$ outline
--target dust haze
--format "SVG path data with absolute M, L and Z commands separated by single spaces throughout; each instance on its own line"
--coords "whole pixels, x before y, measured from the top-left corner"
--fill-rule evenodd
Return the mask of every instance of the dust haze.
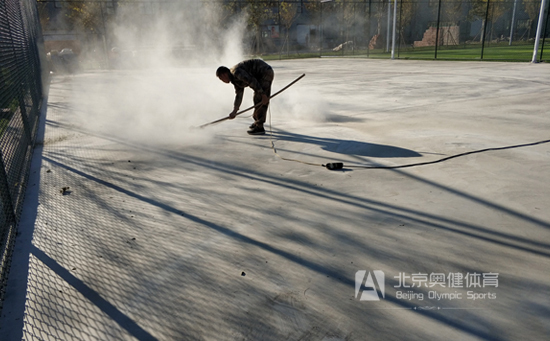
M 244 125 L 241 118 L 203 129 L 196 128 L 201 125 L 226 116 L 231 112 L 234 96 L 233 87 L 218 80 L 214 72 L 219 65 L 231 67 L 245 58 L 245 43 L 246 19 L 245 15 L 234 16 L 229 20 L 218 7 L 186 2 L 169 9 L 149 8 L 152 14 L 145 23 L 135 19 L 135 6 L 127 8 L 121 5 L 118 9 L 117 20 L 108 26 L 115 46 L 110 52 L 111 70 L 100 70 L 82 73 L 74 76 L 71 83 L 72 91 L 70 99 L 75 114 L 70 120 L 92 131 L 146 144 L 194 144 L 208 142 L 222 129 L 238 124 Z M 312 98 L 304 99 L 303 95 L 289 91 L 276 100 L 277 118 L 305 120 L 312 118 L 321 119 L 326 106 Z M 241 110 L 252 105 L 252 90 L 246 89 Z M 272 91 L 276 91 L 285 85 L 277 77 L 277 68 Z M 309 97 L 318 95 L 308 90 Z
M 199 125 L 226 116 L 232 109 L 233 89 L 216 78 L 215 71 L 219 65 L 234 65 L 244 57 L 243 37 L 245 28 L 245 17 L 241 16 L 220 26 L 221 13 L 214 8 L 195 5 L 192 1 L 178 7 L 159 11 L 146 22 L 137 23 L 134 14 L 135 8 L 119 7 L 116 22 L 110 24 L 109 28 L 115 47 L 109 50 L 111 70 L 100 70 L 78 73 L 71 81 L 70 99 L 74 117 L 67 118 L 89 130 L 143 143 L 196 143 L 210 139 L 216 130 L 196 129 Z

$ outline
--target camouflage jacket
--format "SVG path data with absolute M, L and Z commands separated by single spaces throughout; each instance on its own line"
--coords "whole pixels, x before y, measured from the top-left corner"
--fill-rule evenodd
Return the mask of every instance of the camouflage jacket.
M 245 87 L 250 87 L 255 92 L 260 94 L 264 92 L 261 83 L 263 78 L 267 75 L 272 75 L 272 67 L 260 59 L 249 59 L 251 60 L 246 60 L 234 66 L 230 70 L 232 75 L 231 82 L 234 85 L 236 94 L 234 104 L 234 108 L 239 108 L 242 102 Z

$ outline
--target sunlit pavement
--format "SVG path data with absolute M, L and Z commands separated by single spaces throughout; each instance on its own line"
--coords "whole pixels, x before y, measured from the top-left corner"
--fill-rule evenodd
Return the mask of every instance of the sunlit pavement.
M 194 69 L 97 72 L 52 78 L 43 141 L 36 149 L 0 324 L 2 340 L 416 340 L 542 340 L 550 335 L 550 209 L 550 143 L 481 152 L 426 165 L 392 169 L 371 169 L 375 166 L 397 166 L 434 161 L 467 152 L 550 140 L 550 64 L 404 61 L 323 58 L 270 62 L 275 71 L 274 92 L 305 72 L 306 77 L 272 100 L 266 136 L 248 136 L 249 114 L 201 130 L 195 127 L 225 116 L 232 110 L 233 89 L 215 79 L 212 68 Z M 342 170 L 329 171 L 322 165 L 342 161 Z M 242 108 L 251 104 L 249 89 Z

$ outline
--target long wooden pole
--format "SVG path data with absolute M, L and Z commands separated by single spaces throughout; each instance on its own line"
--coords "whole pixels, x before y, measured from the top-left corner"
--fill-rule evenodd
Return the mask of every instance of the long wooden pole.
M 297 82 L 306 75 L 302 73 L 302 75 L 277 92 L 269 97 L 271 99 L 273 98 L 284 91 Z M 216 120 L 199 126 L 199 128 L 203 128 L 207 126 L 221 122 L 230 119 L 229 116 L 228 116 L 221 119 Z M 240 111 L 236 113 L 236 116 L 258 107 L 259 105 L 260 107 L 261 103 L 259 103 L 246 109 Z

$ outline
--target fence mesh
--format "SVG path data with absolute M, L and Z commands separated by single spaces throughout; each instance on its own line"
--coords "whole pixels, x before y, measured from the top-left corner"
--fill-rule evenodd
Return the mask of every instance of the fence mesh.
M 13 247 L 16 226 L 20 216 L 28 174 L 38 123 L 40 108 L 43 96 L 39 49 L 41 37 L 41 31 L 38 19 L 36 3 L 30 0 L 1 0 L 0 5 L 0 194 L 0 309 L 3 300 L 11 252 Z
M 47 51 L 51 53 L 51 68 L 70 72 L 69 62 L 60 57 L 64 49 L 70 49 L 80 61 L 79 67 L 96 68 L 116 67 L 119 60 L 125 60 L 127 65 L 139 63 L 138 59 L 151 58 L 153 48 L 169 50 L 176 56 L 187 58 L 207 44 L 221 45 L 236 22 L 242 23 L 242 44 L 247 55 L 283 58 L 330 56 L 350 56 L 380 58 L 389 58 L 394 47 L 394 58 L 531 61 L 541 6 L 541 0 L 280 0 L 249 0 L 227 1 L 213 0 L 191 1 L 122 1 L 112 0 L 90 1 L 74 1 L 40 0 L 39 7 Z M 544 44 L 550 34 L 547 8 L 541 18 L 544 22 L 538 53 L 539 61 L 544 59 Z M 395 25 L 395 43 L 393 38 Z

